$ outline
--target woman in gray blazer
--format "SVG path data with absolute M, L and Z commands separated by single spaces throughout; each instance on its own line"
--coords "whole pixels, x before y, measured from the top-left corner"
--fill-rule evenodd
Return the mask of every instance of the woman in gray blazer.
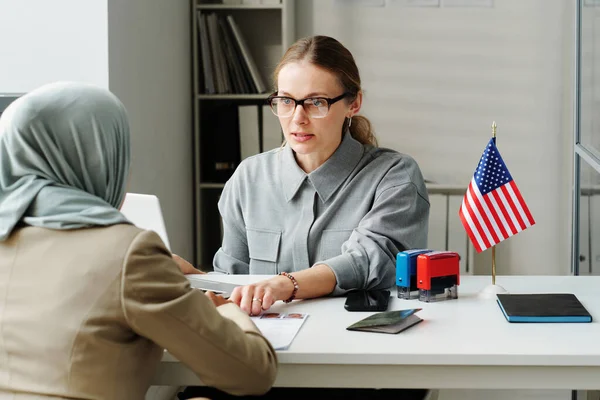
M 362 105 L 363 96 L 358 68 L 351 53 L 337 40 L 323 35 L 300 39 L 288 49 L 274 72 L 275 92 L 268 98 L 271 109 L 280 122 L 286 142 L 282 147 L 245 159 L 226 184 L 219 202 L 224 230 L 222 246 L 214 257 L 214 271 L 232 274 L 267 274 L 276 276 L 261 282 L 235 289 L 230 298 L 246 312 L 256 315 L 269 308 L 276 302 L 343 294 L 352 289 L 388 289 L 394 285 L 396 256 L 399 251 L 426 247 L 429 207 L 427 191 L 418 165 L 410 156 L 378 147 L 369 121 L 358 114 Z M 367 399 L 421 399 L 428 393 L 422 389 L 380 391 L 370 390 L 278 389 L 268 393 L 268 399 L 290 398 Z M 177 260 L 188 273 L 198 272 L 183 260 Z M 189 395 L 207 393 L 201 389 L 188 388 Z
M 123 201 L 130 164 L 130 141 L 128 120 L 122 103 L 107 90 L 86 84 L 56 83 L 37 89 L 15 101 L 0 117 L 0 397 L 18 400 L 61 399 L 143 399 L 165 348 L 194 371 L 206 384 L 236 395 L 265 393 L 273 384 L 277 366 L 275 352 L 246 314 L 233 304 L 192 289 L 157 234 L 133 227 L 118 210 Z
M 226 184 L 219 202 L 224 231 L 222 246 L 214 257 L 214 271 L 233 274 L 270 274 L 278 276 L 259 283 L 236 289 L 230 298 L 250 314 L 258 314 L 279 300 L 290 301 L 296 298 L 310 298 L 333 294 L 342 294 L 352 289 L 386 289 L 393 286 L 395 277 L 395 257 L 400 250 L 426 247 L 429 210 L 428 195 L 420 169 L 412 157 L 395 151 L 378 147 L 370 122 L 358 114 L 362 105 L 363 95 L 358 68 L 352 55 L 339 41 L 327 36 L 315 36 L 299 40 L 288 49 L 274 72 L 274 92 L 269 98 L 269 103 L 283 130 L 285 144 L 280 148 L 245 159 Z

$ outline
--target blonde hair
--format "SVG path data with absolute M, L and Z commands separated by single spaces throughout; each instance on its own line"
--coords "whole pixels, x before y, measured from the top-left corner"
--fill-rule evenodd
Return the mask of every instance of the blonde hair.
M 345 91 L 351 94 L 346 102 L 352 102 L 361 90 L 361 82 L 358 68 L 350 51 L 335 39 L 327 36 L 313 36 L 297 40 L 286 52 L 277 66 L 273 75 L 274 87 L 277 87 L 278 76 L 280 71 L 285 65 L 296 62 L 305 61 L 324 69 L 334 74 Z M 349 128 L 351 136 L 361 143 L 377 146 L 377 140 L 373 131 L 371 123 L 365 116 L 354 115 Z M 342 133 L 348 128 L 349 118 L 343 124 Z

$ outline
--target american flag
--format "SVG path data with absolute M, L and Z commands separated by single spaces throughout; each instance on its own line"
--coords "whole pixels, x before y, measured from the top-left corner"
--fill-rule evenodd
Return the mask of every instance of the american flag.
M 504 162 L 496 146 L 495 139 L 492 137 L 483 153 L 463 200 L 459 213 L 463 225 L 477 252 L 481 252 L 535 224 L 534 220 L 526 204 Z

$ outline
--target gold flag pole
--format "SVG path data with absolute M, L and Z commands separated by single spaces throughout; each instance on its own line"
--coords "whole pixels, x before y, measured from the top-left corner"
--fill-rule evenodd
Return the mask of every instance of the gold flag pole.
M 496 248 L 494 244 L 492 247 L 492 285 L 495 285 L 496 271 L 496 261 L 495 263 Z M 497 126 L 495 121 L 494 120 L 491 127 L 492 129 L 493 138 L 496 138 L 496 130 Z
M 492 285 L 495 285 L 496 267 L 495 258 L 495 246 L 496 245 L 492 246 Z

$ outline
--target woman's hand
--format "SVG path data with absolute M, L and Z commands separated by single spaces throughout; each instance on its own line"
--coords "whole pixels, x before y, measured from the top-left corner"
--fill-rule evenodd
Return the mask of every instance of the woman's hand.
M 222 297 L 222 296 L 216 294 L 210 291 L 206 291 L 205 294 L 213 303 L 216 307 L 218 307 L 224 304 L 231 303 L 231 301 Z
M 176 262 L 183 274 L 204 274 L 206 273 L 197 269 L 190 263 L 176 254 L 172 254 L 172 259 Z
M 277 276 L 267 280 L 245 286 L 235 288 L 230 297 L 231 302 L 235 303 L 243 310 L 251 315 L 259 315 L 262 310 L 267 310 L 278 300 L 285 300 L 289 298 L 294 290 L 294 286 L 289 278 L 281 276 Z

